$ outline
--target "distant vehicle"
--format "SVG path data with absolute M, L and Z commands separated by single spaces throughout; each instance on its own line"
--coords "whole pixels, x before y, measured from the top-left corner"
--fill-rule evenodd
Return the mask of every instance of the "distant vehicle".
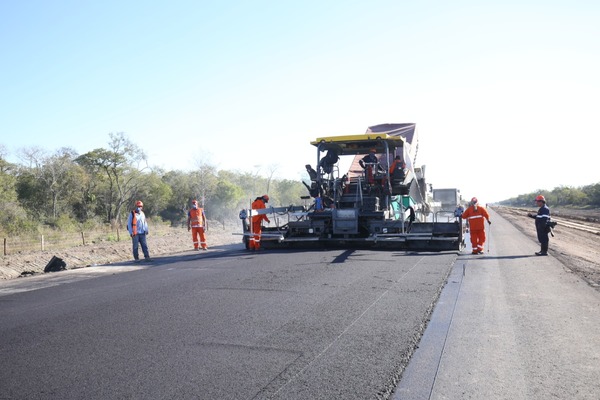
M 459 189 L 453 188 L 444 188 L 442 189 L 433 189 L 432 192 L 433 200 L 437 203 L 439 203 L 438 207 L 439 207 L 438 211 L 445 211 L 454 212 L 458 205 L 462 205 L 463 203 L 462 196 Z
M 240 211 L 243 226 L 244 242 L 248 249 L 248 237 L 253 235 L 250 219 L 253 215 L 272 214 L 270 218 L 276 225 L 263 228 L 261 236 L 261 247 L 268 248 L 305 247 L 376 247 L 431 251 L 460 250 L 464 244 L 461 218 L 438 220 L 429 203 L 432 195 L 425 180 L 425 166 L 414 167 L 418 145 L 415 124 L 405 123 L 401 124 L 383 124 L 370 127 L 365 134 L 324 137 L 318 138 L 311 143 L 317 150 L 315 169 L 308 165 L 312 176 L 310 184 L 305 184 L 310 194 L 304 199 L 315 199 L 310 206 L 272 207 L 260 210 L 245 209 Z M 396 158 L 405 163 L 399 174 L 392 174 L 389 169 Z M 340 165 L 349 165 L 348 171 L 340 172 Z M 347 163 L 342 162 L 343 157 L 350 157 Z

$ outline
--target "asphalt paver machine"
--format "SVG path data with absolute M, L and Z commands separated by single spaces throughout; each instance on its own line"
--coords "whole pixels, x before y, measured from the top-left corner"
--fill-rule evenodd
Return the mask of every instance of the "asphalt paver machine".
M 245 209 L 240 211 L 246 248 L 250 236 L 256 234 L 252 231 L 251 216 L 259 214 L 269 214 L 272 223 L 262 229 L 260 239 L 262 248 L 382 248 L 421 251 L 441 251 L 460 250 L 464 245 L 462 219 L 439 218 L 430 206 L 431 192 L 425 180 L 425 166 L 414 167 L 418 147 L 416 125 L 411 123 L 377 125 L 368 128 L 365 134 L 338 136 L 320 137 L 310 143 L 316 148 L 316 163 L 314 168 L 309 163 L 306 167 L 311 183 L 304 182 L 309 194 L 304 199 L 309 201 L 308 205 L 281 207 L 270 207 L 260 210 Z M 390 171 L 395 160 L 398 166 Z

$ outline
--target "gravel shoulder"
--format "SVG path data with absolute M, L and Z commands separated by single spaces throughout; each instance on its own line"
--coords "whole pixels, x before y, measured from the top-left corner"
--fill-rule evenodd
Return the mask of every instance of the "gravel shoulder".
M 600 235 L 565 226 L 559 223 L 554 230 L 554 237 L 550 236 L 550 243 L 549 250 L 550 254 L 558 259 L 568 270 L 582 278 L 589 284 L 600 291 Z M 534 224 L 534 220 L 528 217 L 525 212 L 504 207 L 494 207 L 493 210 L 499 214 L 527 236 L 537 243 L 537 238 Z M 600 232 L 600 223 L 594 222 L 586 222 L 586 225 L 597 227 Z M 559 214 L 550 209 L 553 215 Z

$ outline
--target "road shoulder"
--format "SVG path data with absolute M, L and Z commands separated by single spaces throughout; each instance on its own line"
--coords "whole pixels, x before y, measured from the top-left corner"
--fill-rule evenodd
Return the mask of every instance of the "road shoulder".
M 600 307 L 600 294 L 553 257 L 537 257 L 533 255 L 539 245 L 526 237 L 507 221 L 495 214 L 493 229 L 487 240 L 491 250 L 482 256 L 461 255 L 455 264 L 448 284 L 443 293 L 417 351 L 411 360 L 394 395 L 394 399 L 534 399 L 563 398 L 596 399 L 600 390 L 600 325 L 598 314 Z M 441 311 L 452 304 L 452 295 L 447 302 L 441 302 L 447 291 L 456 291 L 456 285 L 452 282 L 462 277 L 449 323 L 449 310 Z M 435 326 L 447 326 L 447 335 L 440 338 Z M 414 376 L 429 376 L 429 382 L 415 380 Z

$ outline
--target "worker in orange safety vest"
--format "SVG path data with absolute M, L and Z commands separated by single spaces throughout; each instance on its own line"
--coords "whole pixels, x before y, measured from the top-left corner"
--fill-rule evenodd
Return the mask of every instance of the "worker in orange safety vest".
M 253 235 L 249 239 L 249 250 L 254 251 L 260 250 L 260 244 L 262 229 L 262 221 L 270 222 L 269 218 L 264 214 L 259 215 L 252 215 L 252 231 Z M 265 195 L 256 198 L 253 202 L 251 206 L 252 210 L 258 210 L 266 208 L 266 204 L 269 200 L 269 196 L 265 194 Z
M 139 200 L 135 203 L 136 208 L 129 213 L 127 224 L 127 228 L 132 240 L 132 249 L 135 262 L 139 262 L 139 246 L 141 246 L 145 261 L 151 261 L 147 244 L 148 226 L 145 215 L 143 211 L 143 202 Z
M 194 248 L 195 251 L 198 251 L 200 246 L 204 250 L 208 250 L 205 233 L 208 228 L 207 226 L 205 214 L 203 208 L 199 207 L 197 200 L 192 200 L 192 207 L 188 213 L 188 217 L 187 221 L 188 231 L 192 230 L 192 236 Z
M 474 196 L 471 200 L 471 205 L 463 212 L 461 217 L 467 220 L 469 224 L 472 247 L 472 254 L 483 254 L 484 246 L 486 239 L 484 219 L 487 220 L 488 224 L 491 224 L 490 218 L 487 210 L 483 207 L 478 205 L 478 199 Z
M 401 156 L 397 155 L 396 155 L 394 160 L 392 164 L 389 169 L 389 173 L 392 180 L 399 180 L 403 181 L 405 178 L 405 172 L 404 170 L 406 166 L 405 162 L 402 160 Z

